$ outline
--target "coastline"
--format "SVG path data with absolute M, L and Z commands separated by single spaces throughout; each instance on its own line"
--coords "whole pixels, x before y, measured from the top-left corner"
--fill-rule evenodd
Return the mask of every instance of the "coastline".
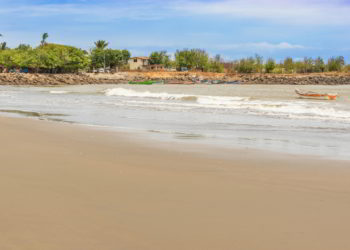
M 350 84 L 350 73 L 321 73 L 299 74 L 234 74 L 218 73 L 196 72 L 167 72 L 163 71 L 159 72 L 153 71 L 148 72 L 122 72 L 111 74 L 104 73 L 98 74 L 89 73 L 71 74 L 35 74 L 13 73 L 0 73 L 0 85 L 12 85 L 51 86 L 71 85 L 92 84 L 111 84 L 126 83 L 130 81 L 160 80 L 171 83 L 184 84 L 194 84 L 200 80 L 237 81 L 243 84 L 295 85 L 346 85 Z
M 98 130 L 80 126 L 22 118 L 8 118 L 0 116 L 1 173 L 0 180 L 1 193 L 0 222 L 0 245 L 5 249 L 172 249 L 227 249 L 238 248 L 243 250 L 254 249 L 318 249 L 346 249 L 350 247 L 350 241 L 346 233 L 350 230 L 349 208 L 350 170 L 346 161 L 322 160 L 309 157 L 261 152 L 252 150 L 230 150 L 224 153 L 215 148 L 204 148 L 192 151 L 189 145 L 174 146 L 108 131 Z

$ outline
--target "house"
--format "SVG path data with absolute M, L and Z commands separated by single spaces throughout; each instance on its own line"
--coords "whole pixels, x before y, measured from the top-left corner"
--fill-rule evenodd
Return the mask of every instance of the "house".
M 151 64 L 153 65 L 149 65 L 145 67 L 147 70 L 152 71 L 163 71 L 165 70 L 165 66 L 162 64 Z
M 131 57 L 128 62 L 131 71 L 132 70 L 145 70 L 149 64 L 149 57 Z

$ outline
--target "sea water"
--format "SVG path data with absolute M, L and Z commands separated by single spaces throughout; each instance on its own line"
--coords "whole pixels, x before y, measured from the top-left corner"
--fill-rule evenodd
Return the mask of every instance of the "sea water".
M 337 159 L 350 159 L 350 86 L 301 86 L 300 89 L 322 92 L 339 93 L 339 98 L 335 101 L 300 99 L 294 92 L 296 86 L 266 85 L 162 85 L 140 86 L 120 84 L 116 85 L 88 85 L 57 87 L 26 87 L 0 86 L 0 110 L 3 114 L 21 116 L 28 116 L 56 121 L 102 126 L 109 129 L 133 131 L 162 140 L 216 145 L 226 147 L 259 149 L 296 154 L 304 154 Z

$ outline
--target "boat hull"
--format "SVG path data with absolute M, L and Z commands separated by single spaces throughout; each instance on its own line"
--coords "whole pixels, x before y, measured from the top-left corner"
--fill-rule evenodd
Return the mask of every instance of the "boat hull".
M 300 90 L 296 89 L 295 91 L 297 95 L 301 98 L 308 99 L 327 100 L 336 100 L 338 96 L 337 94 L 332 94 L 328 93 L 322 94 L 314 92 L 301 92 Z

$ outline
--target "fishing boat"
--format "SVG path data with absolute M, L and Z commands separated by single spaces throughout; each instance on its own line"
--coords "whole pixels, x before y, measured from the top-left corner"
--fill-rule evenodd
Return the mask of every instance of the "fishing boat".
M 224 82 L 220 80 L 213 80 L 212 79 L 211 84 L 223 84 Z
M 164 80 L 160 80 L 158 81 L 154 81 L 153 84 L 163 84 L 166 82 Z
M 230 81 L 224 83 L 226 84 L 241 84 L 241 82 L 237 80 L 235 81 Z
M 151 85 L 155 83 L 154 81 L 130 81 L 129 84 L 140 85 Z
M 172 84 L 187 85 L 191 85 L 195 83 L 191 81 L 167 81 L 166 84 Z
M 338 96 L 338 94 L 334 93 L 319 93 L 311 91 L 304 92 L 298 89 L 296 89 L 295 92 L 302 98 L 320 99 L 321 100 L 336 100 Z
M 205 79 L 203 80 L 202 81 L 201 79 L 200 84 L 211 84 L 211 82 L 209 80 Z

